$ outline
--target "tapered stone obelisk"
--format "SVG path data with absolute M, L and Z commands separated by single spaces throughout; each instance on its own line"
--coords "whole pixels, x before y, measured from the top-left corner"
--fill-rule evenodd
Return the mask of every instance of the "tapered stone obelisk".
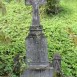
M 39 10 L 39 6 L 46 3 L 46 0 L 26 0 L 26 3 L 30 5 L 32 5 L 33 9 L 33 12 L 32 25 L 31 25 L 29 34 L 26 39 L 26 50 L 27 48 L 26 53 L 26 62 L 28 66 L 28 67 L 21 76 L 22 77 L 53 77 L 53 68 L 49 66 L 48 54 L 47 49 L 47 42 L 45 37 L 42 31 L 42 26 L 40 24 Z

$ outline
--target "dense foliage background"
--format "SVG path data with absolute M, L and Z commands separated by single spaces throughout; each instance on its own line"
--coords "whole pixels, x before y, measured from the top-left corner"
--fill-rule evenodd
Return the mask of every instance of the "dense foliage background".
M 48 15 L 41 10 L 44 10 L 45 8 L 45 6 L 41 8 L 40 9 L 41 23 L 43 26 L 44 32 L 47 38 L 48 44 L 48 50 L 49 60 L 52 61 L 52 57 L 55 52 L 59 52 L 62 57 L 62 71 L 66 77 L 77 77 L 77 0 L 61 0 L 60 4 L 62 11 L 56 15 Z M 4 3 L 6 7 L 6 15 L 2 15 L 0 10 L 0 75 L 11 75 L 11 77 L 16 77 L 16 76 L 13 72 L 14 65 L 14 61 L 13 61 L 15 54 L 16 56 L 19 52 L 20 54 L 20 61 L 21 69 L 23 69 L 22 65 L 23 66 L 25 66 L 24 62 L 22 60 L 26 53 L 25 52 L 26 47 L 25 44 L 25 39 L 29 32 L 29 28 L 31 24 L 31 15 L 32 9 L 31 11 L 31 6 L 29 6 L 25 5 L 23 1 L 20 3 L 13 1 L 12 1 L 9 3 L 4 1 Z

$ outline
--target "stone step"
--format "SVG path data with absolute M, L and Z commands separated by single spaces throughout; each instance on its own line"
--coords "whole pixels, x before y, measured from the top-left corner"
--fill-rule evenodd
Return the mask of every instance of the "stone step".
M 25 72 L 19 77 L 53 77 L 53 68 L 52 67 L 48 67 L 48 68 L 36 70 L 34 69 L 26 69 Z

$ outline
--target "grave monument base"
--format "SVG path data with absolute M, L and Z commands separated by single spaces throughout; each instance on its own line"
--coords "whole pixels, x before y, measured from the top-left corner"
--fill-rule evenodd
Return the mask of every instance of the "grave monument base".
M 42 68 L 41 67 L 43 68 L 49 66 L 49 63 L 47 49 L 47 42 L 46 38 L 43 33 L 42 30 L 42 26 L 32 26 L 31 25 L 30 30 L 28 37 L 26 39 L 26 62 L 29 67 L 35 67 L 33 68 L 38 67 Z
M 51 67 L 45 67 L 47 68 L 39 69 L 33 69 L 29 68 L 24 71 L 24 73 L 19 77 L 53 77 L 53 68 Z

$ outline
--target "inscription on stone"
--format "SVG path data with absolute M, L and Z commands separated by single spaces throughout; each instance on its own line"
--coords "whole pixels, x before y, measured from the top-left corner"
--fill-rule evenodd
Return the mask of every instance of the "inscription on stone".
M 27 53 L 26 51 L 27 55 L 26 54 L 27 58 L 27 63 L 30 65 L 48 65 L 48 58 L 47 54 L 48 56 L 47 52 L 47 48 L 46 39 L 44 38 L 39 37 L 41 38 L 36 38 L 32 39 L 34 38 L 27 39 Z

